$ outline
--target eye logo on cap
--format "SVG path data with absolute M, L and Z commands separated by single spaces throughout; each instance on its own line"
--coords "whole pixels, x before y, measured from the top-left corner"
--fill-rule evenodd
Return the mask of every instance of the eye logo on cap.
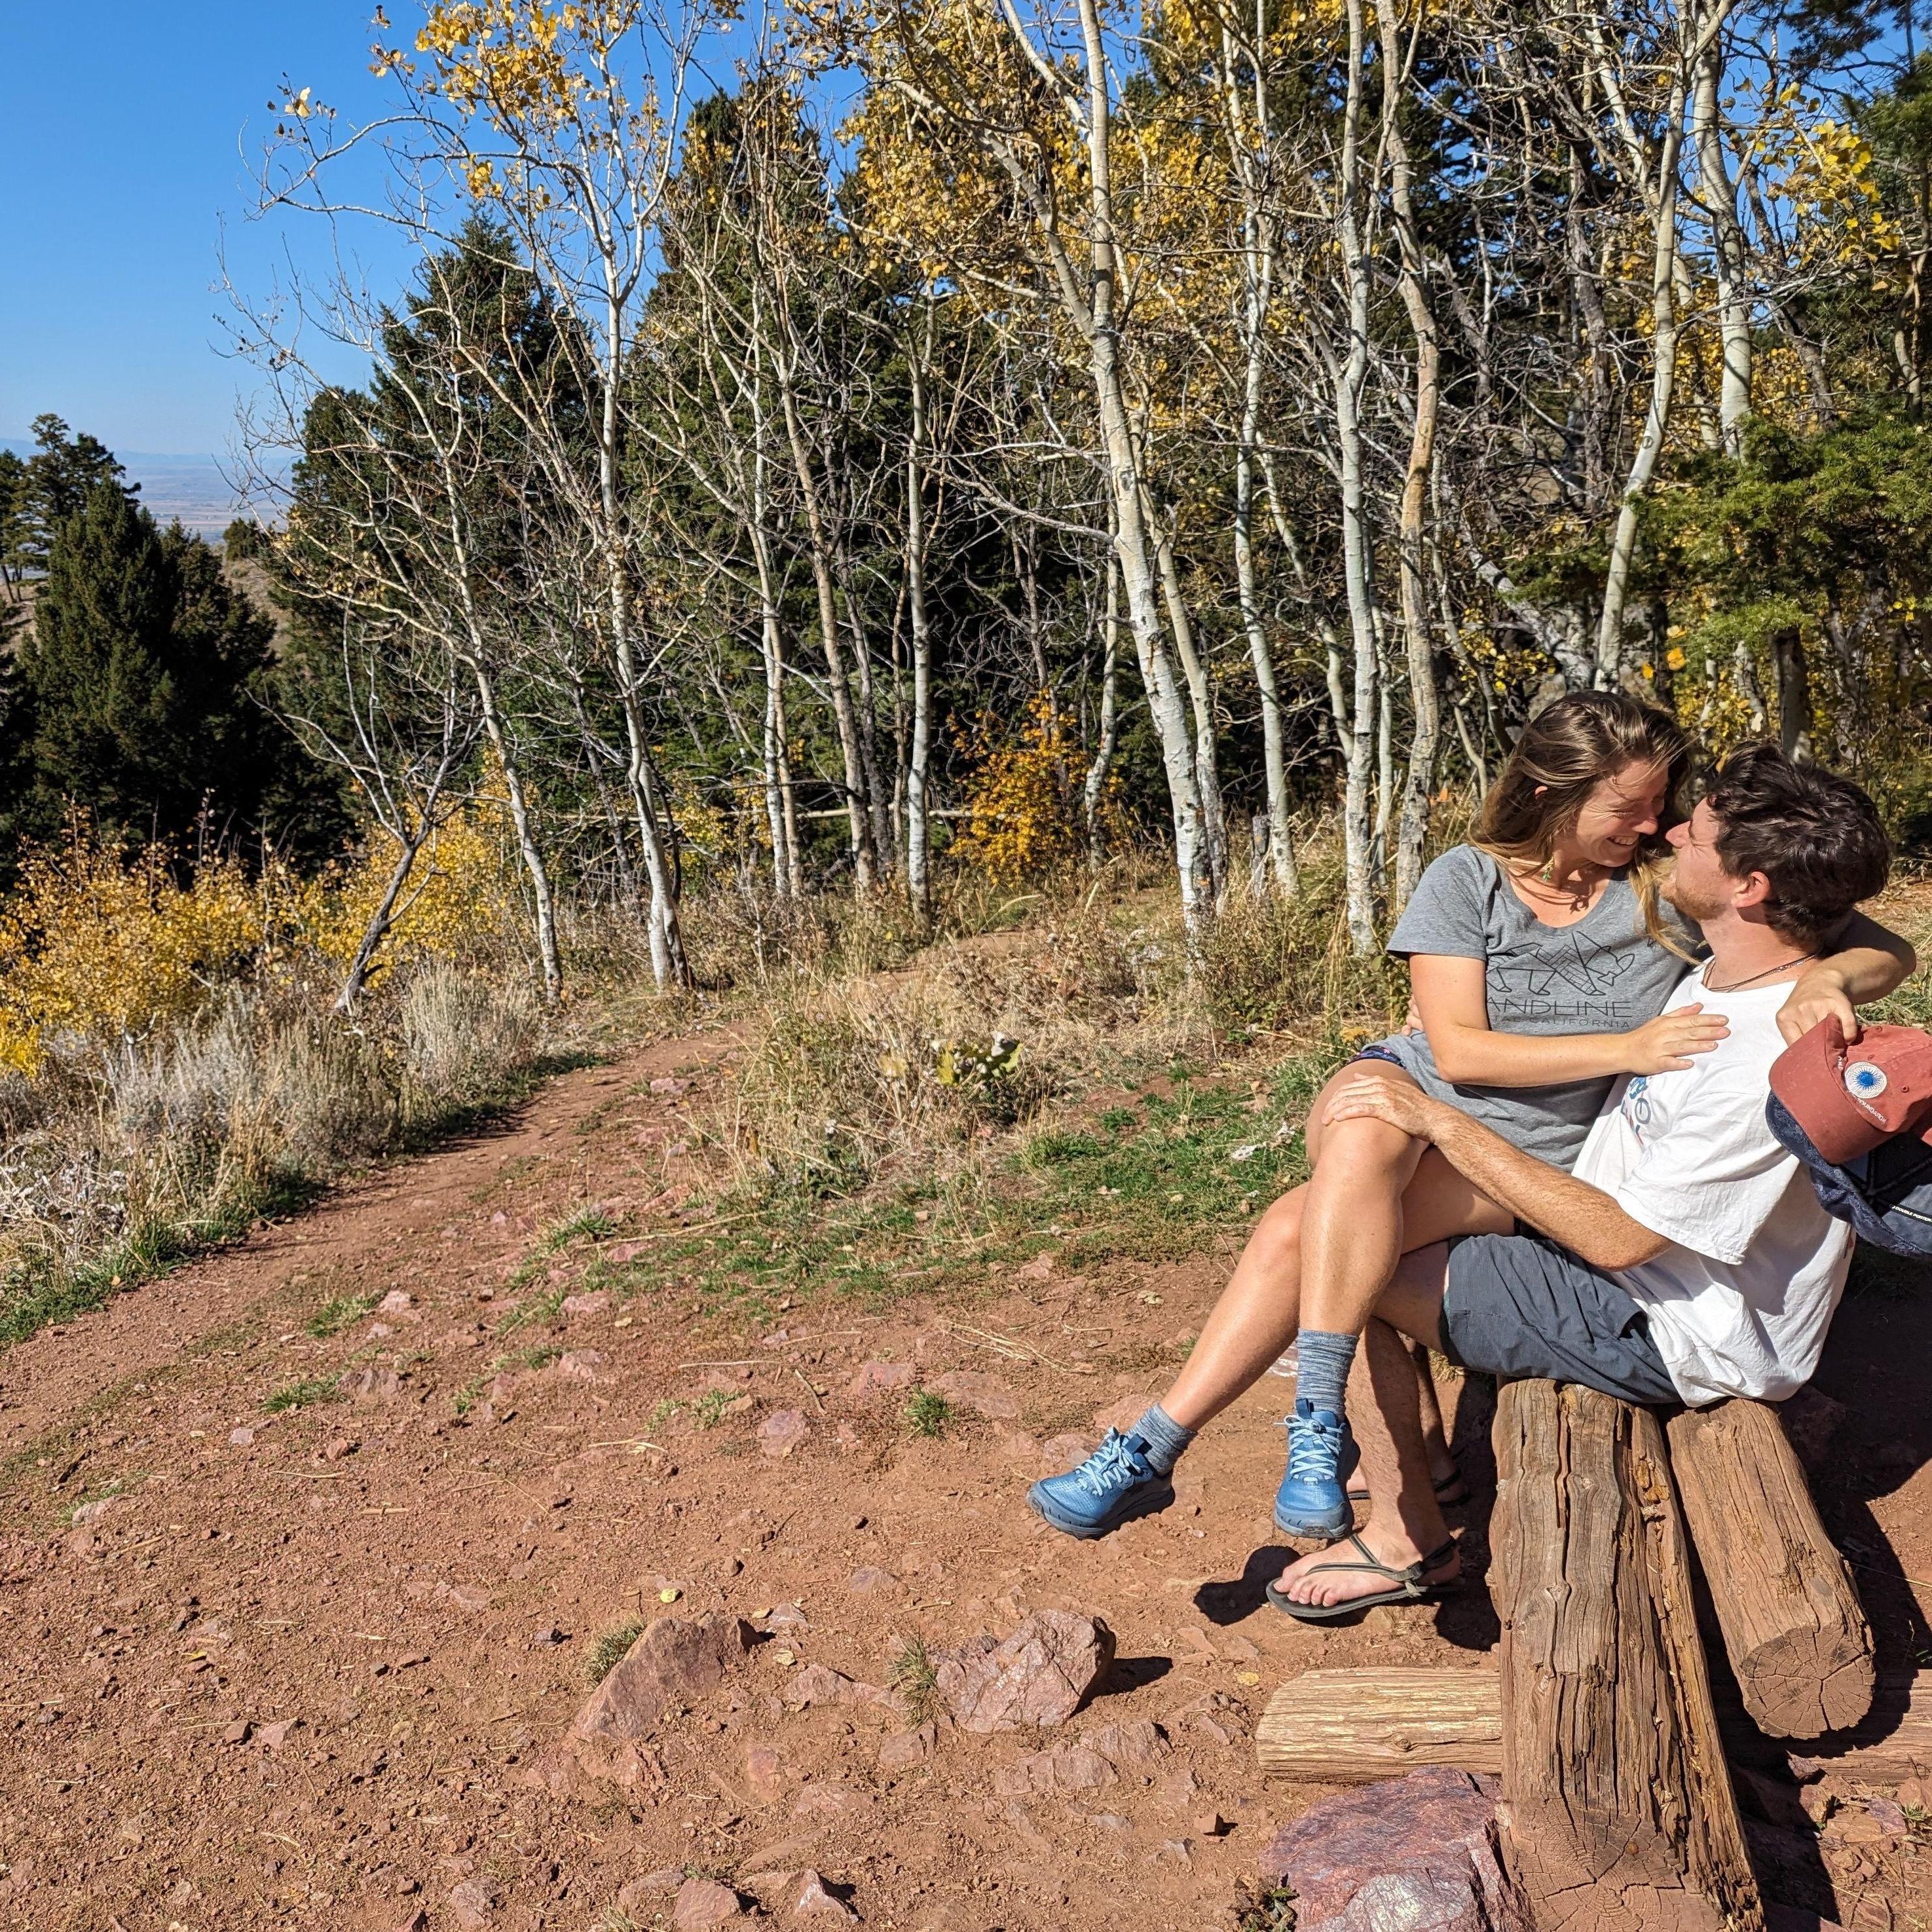
M 1843 1074 L 1844 1088 L 1854 1100 L 1867 1100 L 1876 1099 L 1886 1090 L 1888 1083 L 1886 1072 L 1874 1064 L 1860 1061 L 1847 1064 Z

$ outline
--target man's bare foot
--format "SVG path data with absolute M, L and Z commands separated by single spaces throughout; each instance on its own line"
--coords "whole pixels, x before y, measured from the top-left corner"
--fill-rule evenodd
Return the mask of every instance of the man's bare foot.
M 1294 1602 L 1325 1607 L 1339 1606 L 1365 1598 L 1384 1598 L 1400 1587 L 1402 1574 L 1424 1563 L 1429 1554 L 1399 1532 L 1372 1526 L 1355 1538 L 1303 1556 L 1285 1569 L 1275 1586 L 1280 1594 Z M 1460 1574 L 1460 1550 L 1454 1545 L 1414 1580 L 1422 1587 L 1432 1588 L 1450 1582 Z M 1367 1550 L 1368 1558 L 1390 1574 L 1367 1567 L 1358 1542 Z

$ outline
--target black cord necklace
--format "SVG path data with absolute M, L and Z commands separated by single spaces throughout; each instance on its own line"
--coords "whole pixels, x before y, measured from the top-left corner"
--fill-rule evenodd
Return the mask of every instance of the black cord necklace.
M 1819 956 L 1814 950 L 1768 968 L 1760 972 L 1726 986 L 1718 986 L 1706 980 L 1705 990 L 1715 993 L 1725 993 L 1744 988 L 1792 966 Z

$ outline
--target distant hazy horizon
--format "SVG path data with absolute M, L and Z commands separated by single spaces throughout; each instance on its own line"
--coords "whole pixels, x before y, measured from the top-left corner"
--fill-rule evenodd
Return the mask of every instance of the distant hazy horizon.
M 243 508 L 224 471 L 224 459 L 210 454 L 149 452 L 115 448 L 113 453 L 125 469 L 129 482 L 140 484 L 140 500 L 163 524 L 177 520 L 188 529 L 209 538 L 217 538 Z M 0 436 L 0 446 L 25 458 L 35 453 L 30 436 L 8 434 Z M 73 424 L 74 430 L 86 429 L 85 424 Z

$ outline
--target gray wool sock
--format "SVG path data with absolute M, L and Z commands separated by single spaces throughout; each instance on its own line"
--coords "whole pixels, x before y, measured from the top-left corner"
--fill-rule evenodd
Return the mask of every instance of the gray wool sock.
M 1314 1409 L 1327 1411 L 1339 1417 L 1345 1413 L 1345 1391 L 1359 1340 L 1355 1334 L 1303 1330 L 1298 1337 L 1298 1397 L 1306 1397 Z
M 1141 1438 L 1148 1446 L 1148 1460 L 1154 1469 L 1162 1476 L 1171 1474 L 1180 1455 L 1193 1438 L 1195 1432 L 1180 1426 L 1156 1403 L 1150 1407 L 1126 1433 Z

